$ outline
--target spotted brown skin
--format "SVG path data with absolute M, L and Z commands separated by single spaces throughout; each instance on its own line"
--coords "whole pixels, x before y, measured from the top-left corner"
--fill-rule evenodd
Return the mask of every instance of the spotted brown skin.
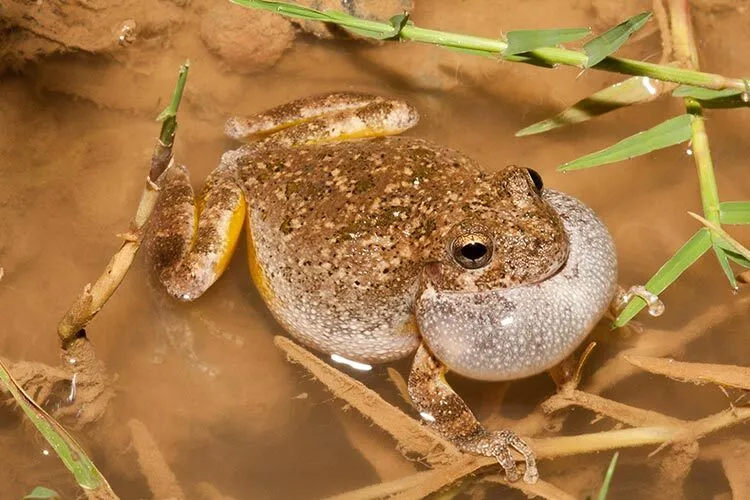
M 149 253 L 153 267 L 170 294 L 182 300 L 194 300 L 216 280 L 227 265 L 245 219 L 251 276 L 272 313 L 293 337 L 324 353 L 367 363 L 387 362 L 417 352 L 409 382 L 410 396 L 424 419 L 464 451 L 497 457 L 511 480 L 519 476 L 509 448 L 522 452 L 526 463 L 525 481 L 535 482 L 537 473 L 532 450 L 511 431 L 486 431 L 442 376 L 449 369 L 477 379 L 513 379 L 541 372 L 571 353 L 603 313 L 612 296 L 617 265 L 610 236 L 593 212 L 572 197 L 542 188 L 538 174 L 514 165 L 490 174 L 464 154 L 418 138 L 393 136 L 417 124 L 417 111 L 404 102 L 360 94 L 338 93 L 307 98 L 244 119 L 230 119 L 225 130 L 231 136 L 249 143 L 224 155 L 196 203 L 185 169 L 167 170 L 160 181 L 164 194 L 157 207 Z

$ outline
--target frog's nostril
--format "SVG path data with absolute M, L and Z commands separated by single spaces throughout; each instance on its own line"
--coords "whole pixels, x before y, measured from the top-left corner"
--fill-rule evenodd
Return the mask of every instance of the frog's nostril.
M 461 254 L 466 258 L 472 260 L 478 260 L 485 256 L 488 250 L 484 244 L 477 242 L 472 242 L 465 245 L 461 248 Z

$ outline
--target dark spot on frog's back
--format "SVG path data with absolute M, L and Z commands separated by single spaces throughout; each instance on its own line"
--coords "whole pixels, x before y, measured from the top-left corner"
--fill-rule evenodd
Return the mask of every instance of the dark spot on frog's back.
M 287 217 L 283 219 L 279 227 L 279 230 L 285 235 L 286 235 L 290 234 L 293 230 L 291 223 L 291 218 Z
M 372 176 L 368 176 L 364 178 L 357 181 L 354 186 L 354 191 L 353 189 L 354 194 L 361 194 L 366 192 L 373 188 L 374 182 Z

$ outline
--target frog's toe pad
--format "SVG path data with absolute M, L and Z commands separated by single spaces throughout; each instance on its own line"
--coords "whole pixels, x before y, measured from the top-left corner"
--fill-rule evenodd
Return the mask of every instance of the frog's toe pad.
M 513 482 L 519 479 L 519 474 L 515 460 L 511 453 L 511 447 L 523 455 L 525 463 L 525 470 L 523 478 L 524 482 L 529 484 L 533 484 L 537 482 L 539 475 L 533 450 L 521 438 L 511 431 L 505 430 L 492 433 L 491 443 L 488 450 L 492 456 L 496 458 L 505 471 L 506 477 L 509 482 Z

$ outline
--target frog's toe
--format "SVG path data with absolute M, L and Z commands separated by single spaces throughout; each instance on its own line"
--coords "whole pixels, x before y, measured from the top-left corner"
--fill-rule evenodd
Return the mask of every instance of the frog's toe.
M 516 450 L 523 455 L 525 463 L 525 470 L 523 478 L 524 482 L 531 484 L 536 483 L 539 477 L 535 456 L 533 451 L 529 445 L 513 432 L 508 430 L 504 430 L 491 433 L 492 438 L 488 453 L 496 458 L 505 471 L 506 477 L 509 482 L 517 481 L 520 477 L 516 462 L 511 453 L 511 448 Z

